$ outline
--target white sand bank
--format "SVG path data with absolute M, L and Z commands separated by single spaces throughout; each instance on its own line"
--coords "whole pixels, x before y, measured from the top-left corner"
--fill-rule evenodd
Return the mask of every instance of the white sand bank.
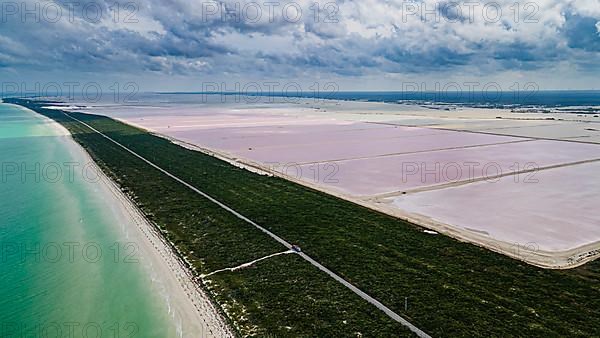
M 56 136 L 65 138 L 65 143 L 69 148 L 73 158 L 77 159 L 79 163 L 93 165 L 101 179 L 94 184 L 98 194 L 111 205 L 111 211 L 119 221 L 120 229 L 115 229 L 123 235 L 121 241 L 129 243 L 137 243 L 136 254 L 153 283 L 153 289 L 159 292 L 176 330 L 175 335 L 181 337 L 233 337 L 234 335 L 219 312 L 209 298 L 196 282 L 192 273 L 175 252 L 171 245 L 166 241 L 153 224 L 148 221 L 134 204 L 95 164 L 87 152 L 77 143 L 73 140 L 68 130 L 58 123 L 31 111 L 32 114 L 43 119 L 53 128 Z

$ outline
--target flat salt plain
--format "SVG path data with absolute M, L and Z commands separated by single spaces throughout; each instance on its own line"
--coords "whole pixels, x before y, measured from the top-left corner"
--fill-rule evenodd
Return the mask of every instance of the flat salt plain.
M 600 212 L 594 212 L 600 204 L 600 181 L 597 177 L 600 170 L 600 162 L 593 162 L 570 167 L 564 167 L 540 171 L 537 175 L 538 184 L 514 184 L 512 177 L 503 177 L 497 183 L 477 182 L 471 184 L 424 192 L 409 196 L 405 195 L 393 198 L 393 206 L 462 227 L 467 231 L 477 231 L 493 238 L 499 238 L 512 243 L 522 243 L 540 250 L 551 251 L 568 251 L 574 248 L 594 244 L 600 236 Z
M 449 111 L 409 105 L 303 99 L 292 102 L 286 99 L 264 98 L 257 102 L 222 102 L 218 95 L 200 98 L 201 95 L 162 95 L 152 94 L 133 105 L 98 104 L 72 107 L 73 110 L 107 115 L 218 154 L 237 162 L 249 165 L 355 202 L 411 221 L 457 238 L 478 244 L 539 266 L 555 268 L 575 267 L 600 254 L 600 212 L 599 205 L 600 177 L 597 173 L 600 147 L 592 141 L 600 139 L 600 119 L 591 116 L 556 112 L 549 114 L 492 109 L 454 108 Z M 541 169 L 535 172 L 522 172 L 536 167 Z M 589 141 L 593 143 L 571 142 L 567 140 Z
M 455 183 L 471 182 L 481 178 L 491 184 L 498 184 L 497 177 L 505 175 L 511 176 L 514 184 L 539 182 L 538 172 L 515 174 L 531 169 L 571 164 L 596 159 L 600 160 L 600 146 L 596 145 L 544 140 L 531 140 L 520 142 L 478 146 L 446 150 L 433 150 L 411 154 L 343 161 L 318 163 L 319 168 L 323 173 L 335 163 L 337 171 L 336 181 L 329 180 L 321 182 L 333 189 L 338 189 L 347 194 L 365 197 L 384 194 L 408 192 L 415 189 Z M 301 172 L 306 180 L 315 179 L 312 174 L 316 165 L 301 165 Z
M 302 144 L 288 144 L 284 139 L 271 146 L 252 147 L 253 141 L 241 140 L 232 148 L 222 149 L 240 158 L 260 163 L 299 164 L 321 162 L 328 162 L 359 158 L 373 158 L 395 154 L 427 151 L 440 148 L 452 148 L 511 142 L 519 139 L 510 137 L 469 133 L 463 133 L 443 131 L 437 132 L 427 130 L 423 128 L 411 128 L 395 127 L 391 136 L 384 137 L 385 130 L 353 131 L 346 131 L 341 140 L 331 132 L 305 137 Z M 363 125 L 368 123 L 359 123 Z

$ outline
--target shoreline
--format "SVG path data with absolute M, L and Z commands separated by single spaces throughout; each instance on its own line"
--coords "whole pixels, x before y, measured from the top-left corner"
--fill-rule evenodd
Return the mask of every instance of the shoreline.
M 158 278 L 169 279 L 161 282 L 169 289 L 169 313 L 175 320 L 177 315 L 180 322 L 190 326 L 186 332 L 185 328 L 180 332 L 180 336 L 201 337 L 233 337 L 234 335 L 227 325 L 226 321 L 215 307 L 210 298 L 198 283 L 190 266 L 175 249 L 174 245 L 165 238 L 156 225 L 147 219 L 143 213 L 128 196 L 123 193 L 115 182 L 110 179 L 91 158 L 89 159 L 102 176 L 102 180 L 106 179 L 106 185 L 116 200 L 120 202 L 122 208 L 136 225 L 137 235 L 145 237 L 140 241 L 146 247 L 142 250 L 154 255 L 151 260 L 162 265 L 152 264 L 153 268 L 159 266 L 159 272 L 167 272 Z M 172 311 L 172 303 L 181 305 L 179 313 Z M 173 287 L 177 289 L 174 293 Z M 183 329 L 179 326 L 178 330 Z
M 152 282 L 151 288 L 162 291 L 157 296 L 165 305 L 168 309 L 168 316 L 176 330 L 176 337 L 235 337 L 226 320 L 194 276 L 194 272 L 189 264 L 176 250 L 173 244 L 164 237 L 157 226 L 147 219 L 139 208 L 99 166 L 85 149 L 73 138 L 71 133 L 60 123 L 20 105 L 14 105 L 47 122 L 48 127 L 52 128 L 58 133 L 57 137 L 64 138 L 65 142 L 71 151 L 84 158 L 85 162 L 91 164 L 99 176 L 98 193 L 103 195 L 105 200 L 111 202 L 110 211 L 121 220 L 120 228 L 113 229 L 120 235 L 126 235 L 124 239 L 132 240 L 138 244 L 142 255 L 141 260 L 142 268 Z
M 408 315 L 434 336 L 450 330 L 467 334 L 473 330 L 484 334 L 490 329 L 500 335 L 517 327 L 528 327 L 537 334 L 567 332 L 573 327 L 564 321 L 581 323 L 580 332 L 595 332 L 596 327 L 585 319 L 596 316 L 599 308 L 589 305 L 575 312 L 560 305 L 577 303 L 580 299 L 593 297 L 592 285 L 600 270 L 599 260 L 580 268 L 563 271 L 540 269 L 480 247 L 426 231 L 422 228 L 386 215 L 305 187 L 277 178 L 253 174 L 196 151 L 192 152 L 164 139 L 106 117 L 73 113 L 74 119 L 89 123 L 100 134 L 107 132 L 117 145 L 127 143 L 142 159 L 149 158 L 163 168 L 181 159 L 188 165 L 174 172 L 180 177 L 185 177 L 216 197 L 241 208 L 255 218 L 265 214 L 262 224 L 275 224 L 284 236 L 292 238 L 307 252 L 314 253 L 330 266 L 361 285 L 373 285 L 383 304 L 394 304 L 401 313 L 401 305 L 393 302 L 406 296 L 409 289 L 411 304 L 418 304 L 421 310 Z M 209 295 L 226 309 L 233 329 L 238 328 L 241 334 L 268 333 L 284 336 L 291 330 L 296 333 L 345 332 L 351 335 L 369 326 L 371 332 L 395 332 L 383 319 L 373 318 L 363 301 L 354 297 L 329 298 L 337 289 L 311 268 L 293 261 L 271 260 L 241 275 L 219 275 L 216 289 L 212 283 L 204 284 Z M 205 210 L 206 201 L 197 201 L 176 183 L 164 181 L 160 173 L 148 170 L 143 162 L 131 161 L 126 146 L 122 152 L 100 137 L 86 137 L 87 129 L 34 102 L 14 100 L 57 121 L 72 131 L 74 138 L 87 149 L 109 176 L 163 229 L 162 233 L 186 253 L 202 252 L 187 257 L 205 273 L 256 259 L 256 252 L 275 252 L 267 241 L 258 240 L 262 236 L 237 225 L 229 217 L 221 218 L 219 212 L 214 209 L 216 221 L 197 227 L 196 211 L 192 217 L 189 210 Z M 495 274 L 517 289 L 512 299 L 498 297 Z M 563 287 L 574 291 L 548 298 L 543 290 Z M 303 326 L 289 325 L 288 319 L 299 319 L 298 314 L 305 318 L 315 318 Z M 294 293 L 272 292 L 283 287 L 285 283 L 293 283 Z M 452 304 L 457 304 L 468 312 L 458 318 Z M 307 295 L 311 299 L 323 299 L 312 306 L 305 307 Z M 528 309 L 534 309 L 540 316 L 521 316 Z M 223 193 L 224 189 L 237 192 L 241 199 Z M 364 260 L 375 263 L 366 265 L 350 263 Z M 157 182 L 156 189 L 147 189 L 150 182 Z M 469 284 L 461 282 L 461 276 L 469 276 Z M 492 315 L 502 308 L 502 318 Z M 221 224 L 225 232 L 210 225 Z M 181 226 L 188 227 L 194 231 L 182 231 Z M 202 260 L 209 259 L 205 270 Z M 208 217 L 207 212 L 200 212 L 201 217 Z M 459 295 L 449 290 L 463 290 Z M 340 237 L 351 240 L 337 242 Z M 472 325 L 466 328 L 465 319 Z

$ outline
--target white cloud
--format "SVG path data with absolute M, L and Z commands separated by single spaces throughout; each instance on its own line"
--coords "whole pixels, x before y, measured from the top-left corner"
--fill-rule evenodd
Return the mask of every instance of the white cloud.
M 429 0 L 410 2 L 402 0 L 340 0 L 336 8 L 321 2 L 317 8 L 312 0 L 293 2 L 286 0 L 271 8 L 253 0 L 225 0 L 218 2 L 179 0 L 149 0 L 138 3 L 133 16 L 125 0 L 117 4 L 121 10 L 117 21 L 109 9 L 113 2 L 96 0 L 107 11 L 99 22 L 91 22 L 80 15 L 73 20 L 30 22 L 14 16 L 0 26 L 1 62 L 4 66 L 22 67 L 28 70 L 63 67 L 71 72 L 89 71 L 139 74 L 141 70 L 169 74 L 261 74 L 266 77 L 276 74 L 317 74 L 321 76 L 373 76 L 377 74 L 406 74 L 448 71 L 462 72 L 467 64 L 473 74 L 491 75 L 509 70 L 525 72 L 539 66 L 564 68 L 564 64 L 575 64 L 582 53 L 574 48 L 564 30 L 570 15 L 600 19 L 600 0 L 539 0 L 535 2 L 516 2 L 512 0 L 499 0 L 478 3 L 471 13 L 465 1 L 461 1 L 460 12 L 455 6 L 443 11 L 444 2 Z M 586 51 L 586 65 L 593 65 L 600 62 L 593 47 Z M 256 19 L 253 2 L 260 5 L 261 16 Z M 223 15 L 223 5 L 235 12 L 233 16 Z M 497 3 L 502 14 L 496 19 L 496 7 Z M 600 21 L 596 21 L 596 33 L 600 33 Z M 216 14 L 212 5 L 220 4 Z M 301 14 L 297 21 L 289 19 Z

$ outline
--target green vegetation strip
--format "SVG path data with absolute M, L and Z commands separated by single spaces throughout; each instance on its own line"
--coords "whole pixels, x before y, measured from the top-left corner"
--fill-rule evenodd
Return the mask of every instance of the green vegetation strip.
M 417 226 L 281 179 L 254 174 L 207 155 L 180 147 L 162 138 L 106 117 L 86 114 L 72 114 L 78 118 L 231 207 L 290 242 L 299 244 L 303 251 L 433 336 L 531 336 L 600 336 L 600 262 L 596 261 L 574 270 L 563 271 L 543 270 L 475 246 L 444 237 L 427 235 Z M 210 286 L 215 298 L 225 309 L 242 334 L 353 335 L 359 332 L 380 336 L 407 334 L 403 328 L 377 313 L 376 309 L 336 284 L 296 256 L 285 255 L 261 262 L 253 269 L 214 275 Z M 64 124 L 110 175 L 131 195 L 146 214 L 163 229 L 167 236 L 193 263 L 199 274 L 237 265 L 278 251 L 281 247 L 259 231 L 253 229 L 157 172 L 145 164 L 102 140 L 100 136 L 65 120 L 61 113 L 41 108 L 42 104 L 25 100 L 17 102 Z M 409 309 L 404 310 L 407 296 Z
M 205 198 L 257 229 L 268 235 L 289 250 L 285 252 L 297 253 L 301 257 L 311 264 L 329 275 L 337 281 L 348 288 L 367 301 L 386 313 L 391 318 L 399 322 L 421 337 L 429 337 L 428 335 L 382 304 L 348 282 L 299 250 L 292 244 L 287 242 L 280 237 L 249 219 L 228 206 L 210 196 L 176 176 L 129 149 L 88 124 L 70 115 L 65 113 L 67 117 L 81 124 L 105 138 L 152 167 Z M 272 254 L 242 265 L 246 267 L 253 265 L 259 261 L 283 253 L 283 252 Z M 207 277 L 215 273 L 212 272 L 206 275 L 200 275 L 201 278 Z M 223 269 L 216 271 L 219 272 L 223 271 Z
M 356 336 L 362 334 L 382 336 L 413 336 L 408 330 L 296 255 L 289 257 L 274 257 L 259 263 L 253 268 L 215 274 L 206 279 L 204 286 L 230 319 L 234 328 L 242 335 L 307 336 Z M 36 110 L 54 119 L 69 129 L 75 140 L 85 148 L 99 165 L 161 230 L 193 266 L 197 275 L 241 264 L 286 249 L 270 237 L 152 167 L 127 151 L 58 111 L 38 109 Z

